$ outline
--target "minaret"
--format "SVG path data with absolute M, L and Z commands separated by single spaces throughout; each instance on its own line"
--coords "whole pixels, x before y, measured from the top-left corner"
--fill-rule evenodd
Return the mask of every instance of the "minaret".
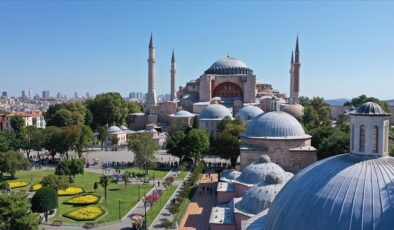
M 294 72 L 293 91 L 293 103 L 299 103 L 300 79 L 300 65 L 301 67 L 300 58 L 300 53 L 299 49 L 298 34 L 297 36 L 296 43 L 295 56 L 294 65 L 293 63 Z
M 292 104 L 293 102 L 294 92 L 293 94 L 294 80 L 294 54 L 292 50 L 291 59 L 291 66 L 289 71 L 290 75 L 290 84 L 289 99 L 289 103 Z
M 149 48 L 148 69 L 148 93 L 146 101 L 145 109 L 145 113 L 150 114 L 154 114 L 155 112 L 151 110 L 156 106 L 157 102 L 156 91 L 156 67 L 155 54 L 155 50 L 153 42 L 153 37 L 151 33 Z
M 171 101 L 175 101 L 177 97 L 176 94 L 176 64 L 174 51 L 174 49 L 172 53 L 171 64 L 171 71 L 170 69 L 171 77 L 171 92 L 170 99 Z

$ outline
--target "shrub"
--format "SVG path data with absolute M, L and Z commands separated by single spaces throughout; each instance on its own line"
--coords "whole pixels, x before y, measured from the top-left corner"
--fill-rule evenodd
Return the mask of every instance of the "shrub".
M 58 197 L 55 190 L 53 188 L 47 187 L 43 187 L 34 194 L 31 201 L 31 207 L 33 212 L 37 212 L 44 213 L 46 221 L 47 221 L 48 212 L 53 209 L 57 208 L 58 202 Z

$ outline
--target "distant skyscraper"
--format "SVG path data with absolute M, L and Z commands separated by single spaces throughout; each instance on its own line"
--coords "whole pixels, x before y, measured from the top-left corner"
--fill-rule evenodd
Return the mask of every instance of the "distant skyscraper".
M 74 98 L 77 98 L 75 99 L 79 98 L 79 96 L 77 92 L 74 93 Z
M 27 98 L 26 91 L 27 90 L 22 90 L 21 95 L 22 98 L 25 99 Z
M 31 99 L 33 95 L 32 91 L 30 88 L 28 91 L 28 96 L 27 94 L 29 100 L 30 99 Z
M 42 98 L 45 99 L 49 98 L 50 97 L 49 92 L 50 91 L 42 91 Z
M 8 96 L 8 95 L 7 91 L 3 91 L 2 93 L 2 97 L 3 97 L 7 98 Z
M 90 98 L 90 95 L 88 91 L 86 94 L 86 98 Z
M 59 99 L 61 98 L 61 94 L 62 93 L 58 92 L 56 98 Z

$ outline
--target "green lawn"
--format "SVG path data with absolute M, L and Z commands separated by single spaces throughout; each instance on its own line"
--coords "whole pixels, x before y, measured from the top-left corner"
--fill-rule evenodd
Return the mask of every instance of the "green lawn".
M 180 171 L 180 172 L 176 178 L 175 180 L 184 180 L 185 176 L 186 177 L 188 173 L 188 171 Z
M 168 171 L 155 170 L 151 169 L 149 170 L 148 171 L 148 176 L 146 177 L 154 177 L 156 179 L 162 179 L 166 174 L 167 176 Z M 124 169 L 131 173 L 133 173 L 137 175 L 142 175 L 144 174 L 144 170 L 143 169 L 133 168 Z
M 120 205 L 121 209 L 121 218 L 138 202 L 138 185 L 134 185 L 128 184 L 126 189 L 124 188 L 124 184 L 119 184 L 111 183 L 108 189 L 108 198 L 107 203 L 103 200 L 101 204 L 104 209 L 108 211 L 107 215 L 97 221 L 97 223 L 110 222 L 115 221 L 119 219 L 119 200 L 121 201 Z M 101 174 L 88 172 L 85 172 L 85 174 L 77 176 L 72 186 L 83 187 L 88 192 L 93 192 L 93 185 L 95 181 L 99 181 Z M 51 221 L 58 220 L 71 223 L 82 223 L 84 222 L 79 222 L 60 216 L 63 214 L 78 207 L 67 205 L 61 203 L 73 196 L 59 196 L 59 208 L 55 217 L 51 219 Z M 18 172 L 16 176 L 18 181 L 24 181 L 29 182 L 32 178 L 33 184 L 40 182 L 43 176 L 53 173 L 50 171 L 38 171 L 34 172 Z M 149 184 L 145 184 L 140 186 L 140 195 L 141 197 L 153 187 Z M 104 190 L 100 185 L 96 194 L 104 197 Z M 19 190 L 30 190 L 30 185 L 23 188 Z
M 154 204 L 148 211 L 147 214 L 147 225 L 150 226 L 156 217 L 160 212 L 167 202 L 171 196 L 175 191 L 177 187 L 177 186 L 172 185 L 168 187 L 166 191 L 164 191 L 160 198 L 160 200 L 155 203 Z
M 390 128 L 390 135 L 394 136 L 394 128 Z

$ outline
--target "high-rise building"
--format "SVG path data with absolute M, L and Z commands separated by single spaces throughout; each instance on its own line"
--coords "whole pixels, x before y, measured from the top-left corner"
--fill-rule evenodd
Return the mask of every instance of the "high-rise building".
M 7 91 L 3 91 L 2 93 L 2 97 L 7 98 L 8 96 L 8 95 Z
M 22 90 L 21 95 L 22 98 L 25 99 L 27 98 L 26 91 L 27 90 Z
M 88 91 L 86 94 L 86 98 L 90 98 L 90 95 Z
M 50 96 L 49 91 L 45 90 L 47 91 L 42 91 L 42 98 L 45 99 L 49 98 Z
M 79 96 L 77 92 L 74 93 L 74 98 L 77 98 L 75 99 L 79 98 Z

